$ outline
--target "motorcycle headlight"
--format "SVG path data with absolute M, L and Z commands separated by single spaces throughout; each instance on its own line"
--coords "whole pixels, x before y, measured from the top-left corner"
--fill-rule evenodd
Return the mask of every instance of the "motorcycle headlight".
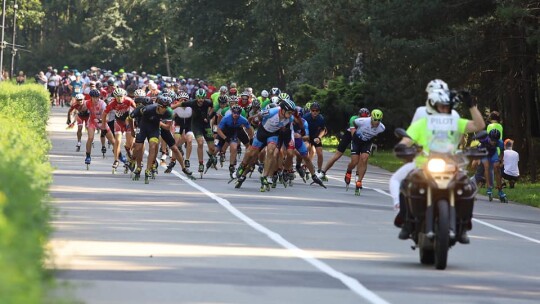
M 428 162 L 427 167 L 430 172 L 437 173 L 445 172 L 446 167 L 446 163 L 443 159 L 433 158 L 435 159 L 430 159 Z

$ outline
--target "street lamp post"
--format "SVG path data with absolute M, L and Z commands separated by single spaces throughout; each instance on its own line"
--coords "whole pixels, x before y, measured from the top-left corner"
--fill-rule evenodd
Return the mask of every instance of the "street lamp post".
M 5 45 L 4 39 L 5 25 L 5 18 L 6 0 L 3 0 L 2 20 L 2 28 L 0 42 L 0 79 L 3 79 L 3 56 Z
M 16 53 L 17 51 L 15 43 L 16 35 L 16 21 L 18 5 L 17 4 L 17 0 L 15 0 L 14 5 L 14 10 L 13 27 L 12 50 L 11 69 L 10 74 L 13 79 L 14 77 L 14 65 Z

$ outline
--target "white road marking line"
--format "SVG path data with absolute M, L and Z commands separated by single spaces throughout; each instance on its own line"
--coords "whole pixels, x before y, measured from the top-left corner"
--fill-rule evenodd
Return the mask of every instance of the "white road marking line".
M 289 250 L 298 257 L 302 259 L 316 268 L 330 276 L 339 280 L 352 291 L 371 303 L 378 304 L 390 304 L 373 292 L 368 289 L 355 279 L 340 272 L 334 269 L 327 264 L 315 258 L 305 251 L 299 248 L 285 239 L 280 235 L 261 225 L 234 207 L 229 201 L 218 196 L 174 170 L 171 173 L 178 177 L 193 187 L 215 200 L 232 214 L 256 230 L 264 234 L 276 243 Z

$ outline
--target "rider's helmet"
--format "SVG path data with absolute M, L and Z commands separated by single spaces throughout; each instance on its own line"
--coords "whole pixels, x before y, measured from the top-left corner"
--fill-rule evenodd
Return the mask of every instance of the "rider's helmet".
M 197 90 L 195 95 L 197 99 L 201 99 L 206 97 L 206 91 L 203 89 L 201 88 Z
M 437 108 L 437 104 L 449 105 L 452 109 L 453 103 L 450 99 L 448 92 L 442 89 L 436 89 L 428 93 L 428 97 L 426 103 L 426 111 L 430 114 L 432 114 L 438 112 Z
M 112 92 L 113 97 L 118 98 L 120 98 L 126 95 L 126 91 L 124 89 L 120 88 L 116 88 L 113 92 L 113 94 Z
M 488 135 L 491 140 L 496 141 L 500 139 L 501 135 L 500 131 L 497 129 L 492 129 L 491 131 L 490 129 L 489 135 Z
M 170 90 L 167 95 L 171 98 L 172 102 L 173 101 L 177 99 L 177 94 L 172 90 Z
M 378 109 L 374 109 L 371 113 L 371 119 L 374 121 L 381 121 L 383 117 L 383 113 L 382 111 Z
M 279 95 L 281 92 L 279 88 L 275 87 L 271 89 L 270 92 L 271 95 Z
M 231 112 L 234 114 L 239 114 L 241 113 L 242 109 L 239 105 L 233 105 L 231 108 Z
M 358 113 L 358 116 L 361 117 L 370 117 L 371 113 L 370 112 L 367 108 L 361 108 Z
M 230 96 L 229 97 L 229 102 L 232 103 L 238 103 L 238 96 L 236 95 L 232 95 Z
M 222 95 L 218 97 L 218 103 L 220 104 L 224 104 L 228 103 L 229 99 L 230 98 L 225 95 Z
M 251 104 L 251 107 L 254 108 L 260 108 L 261 105 L 259 100 L 258 99 L 254 99 Z
M 282 101 L 289 99 L 290 99 L 290 98 L 289 94 L 282 92 L 284 93 L 280 93 L 278 96 L 279 100 Z
M 287 100 L 282 100 L 279 105 L 282 110 L 287 111 L 294 111 L 296 107 L 295 103 L 291 100 L 289 99 L 285 99 Z
M 96 89 L 91 89 L 89 93 L 90 97 L 100 97 L 100 91 Z
M 84 99 L 84 95 L 81 93 L 79 93 L 75 95 L 75 99 L 79 101 L 82 101 Z
M 114 79 L 110 78 L 107 80 L 107 85 L 110 86 L 114 85 Z
M 310 109 L 311 110 L 319 110 L 320 112 L 320 104 L 317 102 L 313 102 L 312 104 L 311 102 Z
M 160 94 L 162 95 L 158 95 L 158 97 L 156 99 L 156 103 L 161 106 L 166 107 L 170 106 L 170 105 L 172 101 L 170 97 L 166 95 Z
M 150 97 L 144 96 L 139 96 L 135 97 L 135 100 L 134 100 L 137 105 L 144 105 L 144 106 L 152 104 L 152 99 Z
M 440 90 L 449 91 L 448 84 L 443 81 L 439 79 L 434 79 L 436 80 L 431 80 L 428 84 L 426 88 L 426 93 L 430 93 L 434 90 Z
M 134 96 L 137 97 L 142 97 L 146 96 L 146 92 L 145 91 L 141 89 L 137 89 L 136 91 L 135 89 Z
M 262 90 L 261 95 L 263 98 L 267 98 L 269 96 L 269 92 L 266 90 Z
M 279 98 L 277 96 L 273 96 L 271 99 L 271 103 L 273 104 L 277 104 L 279 102 Z
M 226 86 L 221 86 L 219 90 L 220 92 L 221 93 L 226 94 L 228 90 Z
M 178 97 L 180 99 L 184 99 L 188 100 L 189 98 L 189 94 L 186 92 L 181 92 Z

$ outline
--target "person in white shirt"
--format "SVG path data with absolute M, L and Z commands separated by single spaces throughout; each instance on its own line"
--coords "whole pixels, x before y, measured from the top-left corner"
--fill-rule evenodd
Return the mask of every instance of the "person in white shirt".
M 502 178 L 509 181 L 510 188 L 514 188 L 515 183 L 518 179 L 520 174 L 519 173 L 519 169 L 518 165 L 519 159 L 519 153 L 513 150 L 513 142 L 510 138 L 505 141 L 504 159 L 504 163 L 502 169 Z

